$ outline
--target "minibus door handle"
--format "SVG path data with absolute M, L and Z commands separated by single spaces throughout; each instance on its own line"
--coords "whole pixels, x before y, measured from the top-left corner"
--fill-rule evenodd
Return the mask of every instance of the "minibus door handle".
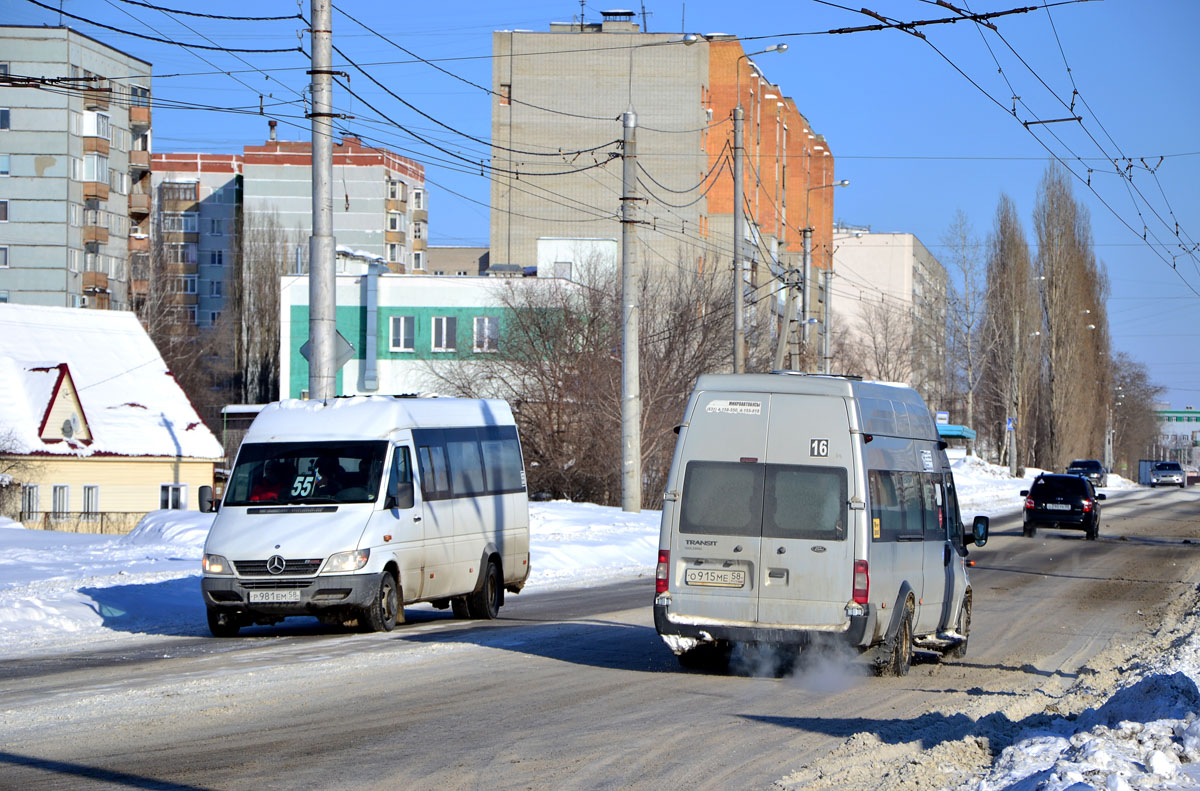
M 413 519 L 414 522 L 418 522 L 422 521 L 422 517 L 419 515 L 415 515 L 414 514 Z
M 777 554 L 781 554 L 779 555 L 785 554 L 786 550 L 786 548 L 782 546 L 781 546 L 777 548 Z

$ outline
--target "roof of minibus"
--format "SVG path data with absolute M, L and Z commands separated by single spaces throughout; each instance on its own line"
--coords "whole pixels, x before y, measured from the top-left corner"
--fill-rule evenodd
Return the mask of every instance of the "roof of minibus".
M 715 374 L 699 376 L 694 391 L 725 391 L 776 394 L 831 396 L 855 399 L 858 403 L 862 432 L 934 440 L 939 440 L 931 413 L 919 394 L 906 384 L 867 381 L 837 376 L 780 372 L 767 374 Z
M 506 401 L 445 398 L 406 398 L 387 396 L 355 396 L 325 400 L 305 400 L 291 399 L 267 404 L 254 420 L 243 441 L 258 442 L 355 439 L 388 439 L 398 430 L 415 428 L 441 428 L 494 425 L 514 425 L 514 420 L 511 409 Z

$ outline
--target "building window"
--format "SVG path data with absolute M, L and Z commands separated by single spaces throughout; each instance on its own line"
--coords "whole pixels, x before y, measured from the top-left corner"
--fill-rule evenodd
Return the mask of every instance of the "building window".
M 198 293 L 198 287 L 197 289 L 198 280 L 196 276 L 185 276 L 180 279 L 180 292 L 189 295 L 194 295 Z
M 10 112 L 9 108 L 0 108 L 0 130 L 6 130 L 10 129 Z
M 196 245 L 192 243 L 183 243 L 181 244 L 166 244 L 163 249 L 165 258 L 168 263 L 195 266 L 197 258 Z
M 388 243 L 388 262 L 399 262 L 401 253 L 401 245 L 396 243 Z
M 10 175 L 10 154 L 0 154 L 0 176 L 6 176 Z
M 219 298 L 223 298 L 223 281 L 219 280 L 214 280 L 209 282 L 210 292 L 209 297 Z
M 225 221 L 223 218 L 211 218 L 207 221 L 209 226 L 208 231 L 211 235 L 224 235 Z
M 424 223 L 418 222 L 414 222 L 412 226 L 412 234 L 414 240 L 424 239 Z
M 189 324 L 196 325 L 198 322 L 198 313 L 196 305 L 185 306 L 185 316 L 186 320 Z
M 208 322 L 210 326 L 216 326 L 219 321 L 221 315 L 221 311 L 210 311 L 208 314 Z
M 9 268 L 9 254 L 8 256 L 9 248 L 6 246 L 0 246 L 0 269 Z
M 83 500 L 82 517 L 83 521 L 88 521 L 93 522 L 99 520 L 99 485 L 83 485 Z
M 84 155 L 84 166 L 83 181 L 90 182 L 106 182 L 109 170 L 108 165 L 108 157 L 93 153 Z
M 142 86 L 132 85 L 129 88 L 130 102 L 132 106 L 137 106 L 146 107 L 150 106 L 150 93 L 149 89 Z
M 223 267 L 223 251 L 218 250 L 208 252 L 208 264 L 212 266 Z
M 7 304 L 9 301 L 9 291 L 3 289 L 0 293 L 0 304 Z
M 111 139 L 111 128 L 110 117 L 106 114 L 93 111 L 85 111 L 83 115 L 82 124 L 82 132 L 83 136 L 103 138 L 107 140 Z
M 499 325 L 498 317 L 490 316 L 476 316 L 474 320 L 474 339 L 473 352 L 498 352 Z
M 388 212 L 388 230 L 395 232 L 403 231 L 404 229 L 403 221 L 404 215 L 398 212 Z
M 36 516 L 40 509 L 39 484 L 23 484 L 21 487 L 21 510 L 22 512 L 21 521 L 32 521 Z
M 406 199 L 405 188 L 406 186 L 404 182 L 396 180 L 388 180 L 388 198 L 392 200 L 398 200 L 402 201 Z
M 504 84 L 500 84 L 499 99 L 501 106 L 508 106 L 511 102 L 511 84 Z
M 424 194 L 424 190 L 413 190 L 412 196 L 413 206 L 414 210 L 420 210 L 425 209 Z
M 69 512 L 69 485 L 54 485 L 52 489 L 52 521 L 62 521 L 68 518 Z
M 0 222 L 7 222 L 9 218 L 8 215 L 8 200 L 0 200 Z
M 0 75 L 9 75 L 9 63 L 5 62 L 0 63 Z
M 198 186 L 197 182 L 164 182 L 160 186 L 162 200 L 167 201 L 196 201 L 198 198 Z
M 414 251 L 413 256 L 413 266 L 415 270 L 423 270 L 425 265 L 424 258 L 424 251 Z
M 415 316 L 393 316 L 390 321 L 390 351 L 411 352 L 415 350 Z
M 193 212 L 185 213 L 171 213 L 163 212 L 161 220 L 163 232 L 170 233 L 196 233 L 198 219 L 197 214 Z
M 432 351 L 439 352 L 451 352 L 456 351 L 456 317 L 438 316 L 433 318 L 432 323 L 433 334 Z
M 160 487 L 160 509 L 167 510 L 185 510 L 187 503 L 187 484 L 162 484 Z

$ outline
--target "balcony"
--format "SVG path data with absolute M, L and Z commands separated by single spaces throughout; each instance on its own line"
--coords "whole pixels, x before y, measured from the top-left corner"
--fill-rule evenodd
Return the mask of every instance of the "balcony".
M 149 194 L 143 193 L 131 193 L 129 196 L 129 210 L 132 215 L 148 215 L 151 208 L 151 198 Z
M 427 240 L 423 239 L 416 239 L 412 240 L 412 249 L 415 251 L 423 251 L 427 249 Z
M 413 213 L 413 222 L 417 222 L 428 223 L 428 213 L 427 209 L 416 209 Z
M 406 241 L 406 234 L 402 231 L 393 231 L 389 230 L 385 232 L 385 244 L 397 244 L 404 245 Z
M 151 127 L 151 111 L 149 106 L 134 105 L 129 107 L 129 116 L 130 126 L 137 130 Z
M 150 249 L 150 240 L 148 236 L 142 235 L 130 235 L 128 242 L 128 249 L 130 254 L 139 253 L 148 253 Z
M 109 186 L 106 182 L 85 181 L 83 184 L 83 199 L 88 200 L 107 201 L 109 197 Z
M 100 245 L 107 244 L 109 240 L 109 231 L 106 226 L 93 224 L 89 224 L 82 227 L 82 242 L 86 245 Z
M 94 136 L 84 136 L 82 139 L 84 153 L 96 153 L 107 157 L 110 152 L 110 141 L 104 137 Z
M 107 273 L 93 271 L 86 271 L 82 273 L 83 291 L 90 293 L 107 293 L 109 290 Z
M 129 152 L 129 169 L 132 171 L 149 171 L 151 168 L 151 159 L 149 151 L 141 150 L 133 150 Z
M 385 210 L 388 212 L 397 212 L 403 214 L 407 212 L 407 202 L 403 200 L 391 199 L 386 199 L 385 204 Z
M 107 87 L 87 86 L 83 86 L 80 90 L 84 100 L 84 105 L 85 109 L 94 110 L 108 110 L 110 103 L 111 89 Z

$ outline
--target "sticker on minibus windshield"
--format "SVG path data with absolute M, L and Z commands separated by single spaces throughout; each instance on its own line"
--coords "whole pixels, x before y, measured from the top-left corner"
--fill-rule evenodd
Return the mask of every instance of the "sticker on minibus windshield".
M 762 401 L 724 400 L 712 400 L 706 406 L 706 412 L 711 413 L 739 414 L 750 415 L 760 415 L 762 411 Z
M 934 470 L 933 459 L 933 455 L 931 450 L 926 449 L 920 451 L 923 466 L 923 470 L 927 472 L 931 472 Z

